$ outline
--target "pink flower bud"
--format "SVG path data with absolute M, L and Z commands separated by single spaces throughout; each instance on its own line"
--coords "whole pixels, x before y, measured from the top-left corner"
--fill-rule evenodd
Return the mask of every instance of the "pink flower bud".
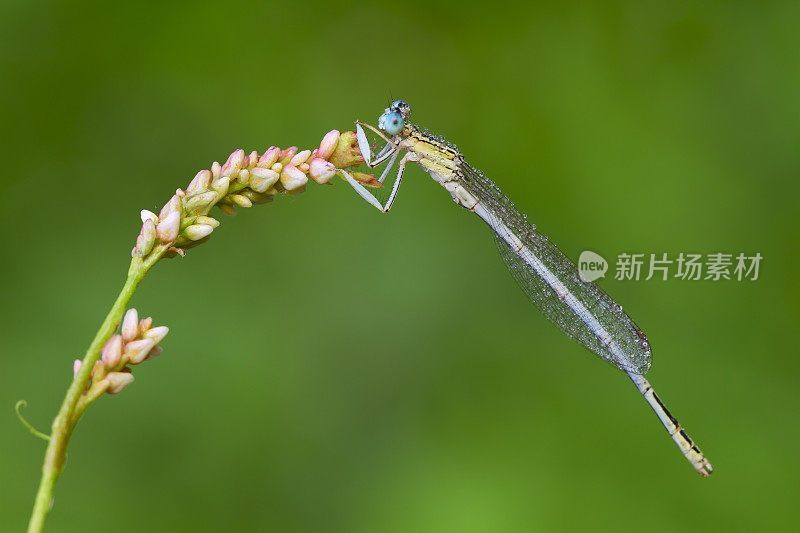
M 293 146 L 288 148 L 281 151 L 278 157 L 278 161 L 283 165 L 287 165 L 294 156 L 298 152 L 298 147 Z
M 162 220 L 172 212 L 176 211 L 180 212 L 180 198 L 176 195 L 174 195 L 167 204 L 165 204 L 159 214 L 159 219 Z
M 107 368 L 113 368 L 117 366 L 121 360 L 123 343 L 123 338 L 119 335 L 113 335 L 103 348 L 101 358 Z
M 177 237 L 180 224 L 180 216 L 178 212 L 173 211 L 157 225 L 156 231 L 158 239 L 162 242 L 168 243 L 174 241 Z
M 122 391 L 127 386 L 134 381 L 134 377 L 131 373 L 123 372 L 111 372 L 105 377 L 104 381 L 107 381 L 109 385 L 107 391 L 110 394 L 116 394 Z
M 137 309 L 131 308 L 126 313 L 123 318 L 121 330 L 122 338 L 125 342 L 129 342 L 135 339 L 139 333 L 138 330 L 138 325 L 139 319 Z
M 252 151 L 246 159 L 245 162 L 244 166 L 247 168 L 251 168 L 255 166 L 258 162 L 259 157 L 257 152 L 256 151 Z
M 290 191 L 298 189 L 306 184 L 309 178 L 301 171 L 292 165 L 286 165 L 283 169 L 280 178 L 281 183 L 286 190 Z
M 143 319 L 142 319 L 139 324 L 139 331 L 143 334 L 152 327 L 152 323 L 153 323 L 152 317 L 148 317 Z
M 222 167 L 221 172 L 222 177 L 236 176 L 243 167 L 245 156 L 243 149 L 237 149 L 231 154 L 226 162 Z
M 327 183 L 335 175 L 336 169 L 332 163 L 320 158 L 316 158 L 312 160 L 310 165 L 309 174 L 314 181 L 320 184 Z
M 190 194 L 194 192 L 202 191 L 208 188 L 212 178 L 212 173 L 208 170 L 200 170 L 196 175 L 190 183 L 186 191 L 187 194 Z
M 145 360 L 148 353 L 153 347 L 155 344 L 152 339 L 145 339 L 133 341 L 125 345 L 125 354 L 131 364 L 138 364 Z
M 317 156 L 323 159 L 327 159 L 331 155 L 335 149 L 339 139 L 340 133 L 338 130 L 332 130 L 326 134 L 321 142 Z
M 305 162 L 311 154 L 311 150 L 305 150 L 298 153 L 292 157 L 289 163 L 294 166 L 298 166 Z
M 73 375 L 76 376 L 80 369 L 82 365 L 82 361 L 79 359 L 75 359 L 73 365 Z
M 277 161 L 280 151 L 279 147 L 271 146 L 261 157 L 258 162 L 258 167 L 269 168 Z
M 211 167 L 212 179 L 218 179 L 221 175 L 221 166 L 218 162 L 214 161 Z

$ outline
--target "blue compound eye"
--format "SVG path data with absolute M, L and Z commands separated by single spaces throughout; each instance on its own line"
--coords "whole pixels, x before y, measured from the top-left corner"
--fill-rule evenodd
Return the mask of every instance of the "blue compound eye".
M 406 101 L 402 100 L 397 100 L 392 103 L 390 107 L 390 111 L 399 112 L 404 119 L 406 119 L 411 115 L 411 110 L 409 105 Z
M 395 135 L 399 134 L 402 130 L 404 126 L 404 121 L 400 113 L 396 112 L 392 112 L 385 116 L 384 123 L 384 128 L 387 133 L 391 135 Z

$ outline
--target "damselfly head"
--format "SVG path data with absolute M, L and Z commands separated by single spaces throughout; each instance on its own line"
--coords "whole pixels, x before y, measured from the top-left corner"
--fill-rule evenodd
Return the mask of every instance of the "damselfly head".
M 379 118 L 378 125 L 380 129 L 393 136 L 399 134 L 405 126 L 406 120 L 410 117 L 411 111 L 410 107 L 407 102 L 400 100 L 396 100 L 389 106 Z

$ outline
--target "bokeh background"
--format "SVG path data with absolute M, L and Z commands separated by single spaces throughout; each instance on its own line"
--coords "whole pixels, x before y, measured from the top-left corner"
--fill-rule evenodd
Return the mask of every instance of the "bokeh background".
M 44 444 L 27 433 L 12 414 L 16 399 L 28 400 L 27 418 L 46 431 L 69 382 L 73 357 L 83 353 L 123 280 L 143 207 L 155 210 L 199 170 L 239 147 L 262 150 L 272 144 L 314 147 L 328 129 L 350 129 L 354 119 L 375 121 L 391 96 L 411 102 L 416 121 L 456 142 L 572 258 L 587 248 L 613 259 L 617 253 L 742 252 L 764 256 L 758 281 L 600 281 L 647 332 L 654 347 L 654 367 L 647 377 L 717 468 L 711 480 L 697 477 L 626 377 L 562 335 L 526 300 L 500 262 L 488 230 L 416 167 L 409 170 L 392 214 L 381 215 L 341 182 L 227 217 L 208 243 L 151 271 L 132 304 L 171 329 L 162 358 L 136 369 L 136 382 L 122 394 L 97 402 L 76 430 L 48 524 L 49 531 L 118 531 L 452 532 L 785 530 L 795 523 L 798 492 L 798 223 L 800 4 L 793 2 L 721 3 L 603 2 L 597 5 L 433 3 L 51 2 L 6 0 L 0 7 L 0 150 L 5 169 L 0 180 L 0 531 L 23 531 L 38 481 Z

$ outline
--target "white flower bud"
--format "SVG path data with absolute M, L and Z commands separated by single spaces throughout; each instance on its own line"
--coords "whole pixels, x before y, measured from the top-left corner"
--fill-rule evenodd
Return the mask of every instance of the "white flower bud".
M 76 376 L 80 369 L 82 365 L 82 361 L 79 359 L 75 359 L 73 363 L 73 375 Z
M 153 219 L 148 218 L 144 223 L 137 240 L 136 249 L 137 253 L 140 257 L 144 257 L 152 251 L 156 238 L 156 227 Z M 157 221 L 154 214 L 153 217 Z
M 224 197 L 227 193 L 230 185 L 230 178 L 226 177 L 221 177 L 213 182 L 211 186 L 219 195 L 220 198 Z
M 286 165 L 281 173 L 280 178 L 281 183 L 286 190 L 290 191 L 298 189 L 306 184 L 309 178 L 301 171 L 292 165 Z
M 234 194 L 229 197 L 235 204 L 241 207 L 248 208 L 253 206 L 252 201 L 247 197 L 240 194 Z
M 183 232 L 186 237 L 193 241 L 196 241 L 202 239 L 211 234 L 214 228 L 212 226 L 203 224 L 195 224 L 187 227 Z
M 198 216 L 195 221 L 198 224 L 203 224 L 211 226 L 212 228 L 216 228 L 220 225 L 219 221 L 211 217 L 205 216 Z
M 136 244 L 133 249 L 132 256 L 137 255 L 135 256 L 142 257 L 148 255 L 145 251 L 145 244 L 143 236 L 140 233 L 137 237 Z
M 169 330 L 168 326 L 159 326 L 149 330 L 144 334 L 145 338 L 153 340 L 156 345 L 168 334 Z
M 193 214 L 207 210 L 219 199 L 218 193 L 214 191 L 208 191 L 192 195 L 185 200 L 185 207 L 188 214 Z
M 133 341 L 126 344 L 125 349 L 125 354 L 128 360 L 132 364 L 138 364 L 145 360 L 148 353 L 153 347 L 155 343 L 152 339 L 146 338 L 145 339 Z
M 257 167 L 252 170 L 252 176 L 250 182 L 250 188 L 257 192 L 263 193 L 264 192 L 275 184 L 280 179 L 280 174 L 270 169 Z
M 310 165 L 309 174 L 314 181 L 320 184 L 326 183 L 336 174 L 336 169 L 334 165 L 324 159 L 316 158 L 312 160 Z
M 107 391 L 110 394 L 116 394 L 122 391 L 127 386 L 134 381 L 134 377 L 131 373 L 123 372 L 110 372 L 103 380 L 109 383 Z
M 153 223 L 157 223 L 158 221 L 158 216 L 154 213 L 148 210 L 141 210 L 140 215 L 143 225 L 148 219 L 153 221 Z

